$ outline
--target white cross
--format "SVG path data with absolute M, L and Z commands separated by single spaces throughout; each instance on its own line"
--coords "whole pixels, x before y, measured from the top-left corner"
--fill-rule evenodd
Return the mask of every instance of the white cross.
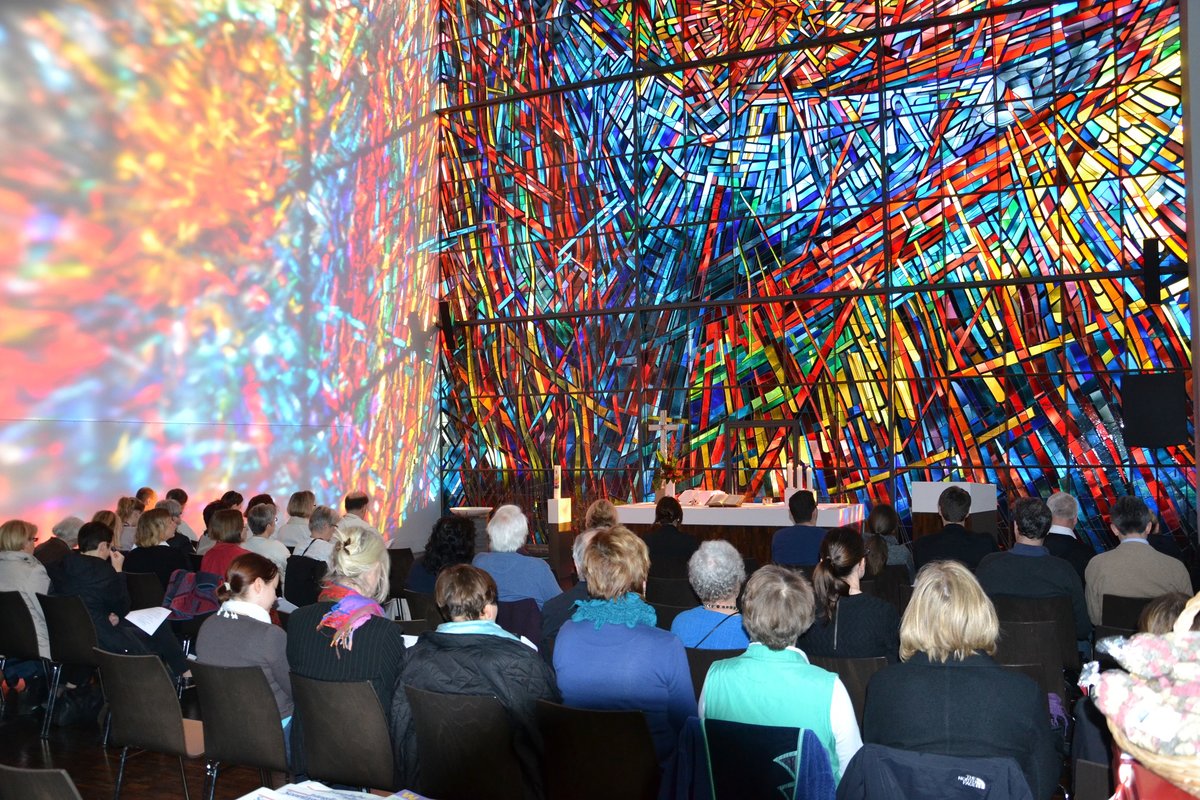
M 652 422 L 647 425 L 647 430 L 664 434 L 664 444 L 669 444 L 670 440 L 670 434 L 675 431 L 680 431 L 684 427 L 683 424 L 671 422 L 665 412 L 661 412 L 657 422 Z M 659 449 L 668 450 L 667 446 Z

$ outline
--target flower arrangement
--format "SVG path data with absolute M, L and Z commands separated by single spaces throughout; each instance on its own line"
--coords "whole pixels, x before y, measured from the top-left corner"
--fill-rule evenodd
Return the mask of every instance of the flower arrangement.
M 678 456 L 669 450 L 658 450 L 658 462 L 654 470 L 652 478 L 652 489 L 657 492 L 662 485 L 669 483 L 673 483 L 683 478 L 683 470 Z

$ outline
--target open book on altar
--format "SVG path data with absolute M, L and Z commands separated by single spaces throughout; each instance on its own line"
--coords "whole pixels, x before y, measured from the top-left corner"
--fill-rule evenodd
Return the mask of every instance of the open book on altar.
M 689 489 L 681 493 L 677 498 L 682 506 L 698 506 L 703 505 L 711 507 L 740 507 L 743 503 L 745 498 L 741 495 L 729 495 L 725 492 L 719 490 L 711 491 L 707 490 Z

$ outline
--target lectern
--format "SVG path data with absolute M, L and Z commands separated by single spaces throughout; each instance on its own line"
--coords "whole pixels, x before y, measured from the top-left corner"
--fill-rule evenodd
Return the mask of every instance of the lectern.
M 997 487 L 992 484 L 942 481 L 938 482 L 915 481 L 910 484 L 910 492 L 913 523 L 913 540 L 917 539 L 924 535 L 937 532 L 942 526 L 938 511 L 938 499 L 943 491 L 952 486 L 960 487 L 971 495 L 971 507 L 966 526 L 970 531 L 985 532 L 999 540 L 997 521 Z

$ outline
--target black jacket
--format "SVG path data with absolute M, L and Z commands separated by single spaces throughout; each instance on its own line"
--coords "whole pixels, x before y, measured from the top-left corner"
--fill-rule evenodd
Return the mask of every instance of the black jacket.
M 650 560 L 650 574 L 657 577 L 680 578 L 687 578 L 687 563 L 690 557 L 699 548 L 699 541 L 694 537 L 682 532 L 672 525 L 662 525 L 655 528 L 643 537 L 648 549 Z
M 1044 545 L 1051 555 L 1064 559 L 1073 567 L 1082 582 L 1084 578 L 1087 565 L 1091 558 L 1095 555 L 1095 551 L 1088 545 L 1073 537 L 1051 532 L 1045 537 Z
M 1061 763 L 1053 744 L 1046 696 L 1029 677 L 1002 668 L 986 655 L 974 654 L 961 661 L 933 662 L 923 653 L 917 653 L 904 663 L 889 666 L 874 675 L 869 682 L 862 734 L 864 742 L 898 749 L 952 756 L 1014 758 L 1038 800 L 1048 800 L 1056 787 Z
M 103 649 L 115 652 L 125 652 L 129 643 L 108 620 L 110 613 L 122 618 L 130 611 L 130 599 L 124 578 L 114 570 L 109 561 L 73 551 L 47 570 L 52 582 L 52 594 L 80 597 L 86 607 L 96 629 L 98 645 Z
M 542 797 L 540 770 L 542 746 L 535 719 L 536 699 L 561 702 L 553 669 L 533 649 L 517 641 L 496 635 L 439 633 L 431 631 L 422 634 L 418 643 L 411 649 L 397 682 L 392 704 L 392 738 L 396 753 L 397 786 L 419 786 L 419 765 L 417 759 L 416 730 L 404 686 L 442 693 L 495 696 L 509 712 L 514 736 L 514 747 L 526 779 L 526 798 Z
M 352 650 L 330 647 L 332 631 L 317 628 L 321 620 L 333 607 L 333 603 L 324 601 L 298 608 L 289 618 L 287 642 L 287 659 L 292 673 L 317 680 L 344 682 L 370 681 L 386 718 L 392 707 L 392 693 L 406 658 L 406 651 L 401 627 L 384 617 L 372 617 L 353 633 Z M 293 720 L 291 732 L 291 747 L 292 765 L 295 771 L 302 773 L 306 771 L 302 715 L 297 715 Z
M 1010 759 L 980 758 L 965 759 L 899 750 L 868 744 L 859 750 L 846 769 L 837 790 L 837 800 L 924 800 L 928 798 L 942 798 L 946 800 L 1032 800 L 1030 789 L 1015 762 Z
M 913 545 L 914 566 L 918 571 L 928 562 L 943 560 L 953 560 L 962 563 L 974 572 L 983 558 L 989 554 L 998 551 L 998 547 L 993 537 L 987 534 L 968 531 L 963 525 L 952 523 L 946 525 L 941 531 L 916 539 Z

